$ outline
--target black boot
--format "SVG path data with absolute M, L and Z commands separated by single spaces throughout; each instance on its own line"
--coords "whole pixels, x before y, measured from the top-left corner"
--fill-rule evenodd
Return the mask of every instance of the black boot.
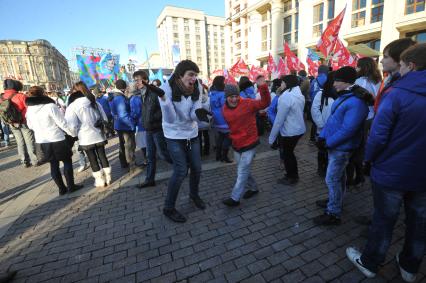
M 61 176 L 53 178 L 52 178 L 57 186 L 58 186 L 59 190 L 59 195 L 63 195 L 66 194 L 67 190 L 67 187 L 65 185 Z
M 72 166 L 71 169 L 66 170 L 64 167 L 64 174 L 66 181 L 69 194 L 80 189 L 83 188 L 83 185 L 78 185 L 74 183 L 74 179 Z
M 221 161 L 227 163 L 232 163 L 233 161 L 228 158 L 228 155 L 229 149 L 223 149 L 222 152 L 222 157 Z

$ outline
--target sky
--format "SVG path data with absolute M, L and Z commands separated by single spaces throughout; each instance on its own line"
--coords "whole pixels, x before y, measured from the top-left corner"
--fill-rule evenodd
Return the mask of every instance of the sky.
M 127 45 L 132 43 L 136 44 L 137 55 L 139 60 L 143 62 L 146 58 L 145 47 L 148 53 L 159 51 L 156 28 L 156 19 L 166 5 L 202 10 L 208 15 L 224 17 L 224 0 L 154 0 L 148 1 L 142 0 L 30 0 L 0 0 L 0 6 L 2 25 L 0 29 L 0 40 L 8 39 L 19 40 L 25 40 L 46 39 L 62 53 L 67 59 L 71 59 L 71 47 L 83 46 L 112 49 L 116 54 L 120 54 L 120 64 L 127 64 L 128 52 Z

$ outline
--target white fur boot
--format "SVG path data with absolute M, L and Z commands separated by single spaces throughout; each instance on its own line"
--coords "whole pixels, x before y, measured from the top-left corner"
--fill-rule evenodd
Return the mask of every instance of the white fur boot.
M 105 167 L 107 168 L 103 168 L 103 171 L 105 175 L 105 179 L 106 185 L 110 185 L 111 183 L 112 178 L 111 177 L 111 167 Z
M 105 185 L 105 178 L 102 169 L 96 172 L 93 172 L 92 174 L 95 180 L 94 186 L 97 187 L 104 187 Z

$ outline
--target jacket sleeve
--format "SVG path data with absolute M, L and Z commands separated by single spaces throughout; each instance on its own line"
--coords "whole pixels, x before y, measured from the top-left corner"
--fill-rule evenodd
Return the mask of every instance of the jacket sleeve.
M 393 126 L 397 118 L 397 116 L 399 105 L 398 101 L 394 98 L 395 96 L 385 98 L 380 105 L 380 108 L 375 117 L 367 140 L 365 151 L 365 160 L 367 161 L 374 162 L 380 154 L 386 147 L 388 145 Z
M 118 118 L 120 121 L 128 126 L 133 129 L 135 126 L 134 122 L 126 108 L 126 103 L 125 99 L 127 98 L 122 97 L 121 101 L 116 105 L 117 114 Z
M 63 130 L 64 131 L 69 135 L 74 137 L 77 136 L 77 130 L 69 125 L 68 124 L 65 117 L 64 118 L 64 113 L 55 105 L 53 103 L 51 108 L 50 106 L 50 113 L 57 126 Z M 78 122 L 78 120 L 77 116 L 74 117 L 76 118 Z
M 345 106 L 347 109 L 344 115 L 342 124 L 340 128 L 330 136 L 326 140 L 326 144 L 328 148 L 334 148 L 344 142 L 353 137 L 355 133 L 359 130 L 362 124 L 365 120 L 368 112 L 368 109 L 364 102 L 357 98 L 351 98 L 346 101 L 350 102 L 354 105 L 352 107 L 348 107 L 348 105 L 342 105 L 346 103 L 345 102 L 341 105 L 339 110 L 343 110 Z M 366 115 L 361 115 L 363 113 Z
M 278 100 L 277 113 L 269 138 L 269 144 L 273 144 L 276 139 L 278 136 L 286 118 L 289 112 L 290 106 L 289 99 L 286 99 L 285 94 L 286 93 L 282 94 Z
M 274 99 L 272 99 L 271 103 L 267 110 L 267 114 L 270 122 L 273 124 L 275 120 L 277 111 L 277 105 L 279 97 L 280 96 L 275 96 Z
M 201 122 L 203 122 L 199 120 L 195 113 L 196 110 L 202 108 L 201 98 L 201 94 L 199 98 L 199 99 L 193 103 L 190 114 L 190 116 L 193 121 Z
M 77 136 L 78 134 L 79 124 L 79 120 L 74 110 L 73 104 L 72 104 L 66 109 L 65 113 L 65 117 L 64 117 L 68 127 L 72 132 L 74 134 L 71 136 Z
M 132 96 L 132 98 L 130 100 L 130 115 L 134 122 L 136 124 L 140 117 L 141 117 L 141 113 L 142 109 L 140 101 L 138 97 L 134 96 Z
M 176 120 L 177 116 L 176 112 L 172 103 L 171 98 L 166 92 L 165 96 L 164 94 L 165 100 L 164 102 L 160 97 L 157 98 L 159 101 L 162 113 L 162 117 L 164 121 L 168 123 L 172 123 Z
M 106 114 L 101 104 L 97 102 L 97 106 L 102 118 L 105 122 L 108 122 L 108 119 Z
M 267 84 L 264 84 L 258 88 L 261 98 L 262 99 L 258 100 L 252 99 L 248 100 L 248 105 L 250 109 L 252 112 L 256 112 L 260 110 L 264 109 L 270 105 L 271 101 L 271 99 L 269 91 Z
M 314 122 L 318 128 L 323 128 L 325 124 L 326 121 L 323 120 L 323 117 L 320 108 L 321 104 L 322 92 L 321 90 L 315 97 L 311 108 L 311 115 Z

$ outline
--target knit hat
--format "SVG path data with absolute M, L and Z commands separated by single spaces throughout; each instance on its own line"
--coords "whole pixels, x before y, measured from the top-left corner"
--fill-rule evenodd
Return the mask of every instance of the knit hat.
M 226 84 L 224 89 L 225 97 L 227 97 L 235 95 L 239 96 L 240 95 L 240 91 L 238 86 L 236 85 L 230 84 Z
M 127 85 L 125 81 L 121 79 L 120 79 L 116 81 L 115 84 L 117 89 L 121 90 L 125 90 L 127 87 Z
M 347 83 L 350 84 L 354 84 L 357 78 L 357 73 L 354 67 L 346 66 L 336 70 L 334 76 L 334 81 Z

